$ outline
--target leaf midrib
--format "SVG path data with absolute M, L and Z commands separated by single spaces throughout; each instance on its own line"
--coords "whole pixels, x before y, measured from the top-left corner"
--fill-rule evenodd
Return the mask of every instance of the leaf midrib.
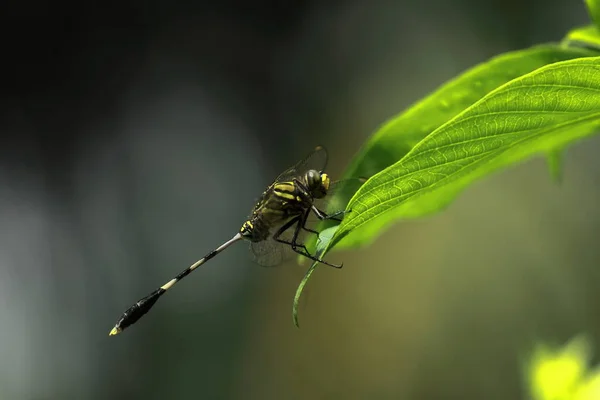
M 519 130 L 513 130 L 511 131 L 493 135 L 483 136 L 446 144 L 423 150 L 420 152 L 413 155 L 408 156 L 402 160 L 405 161 L 409 161 L 413 159 L 421 156 L 438 150 L 447 148 L 458 145 L 465 144 L 465 145 L 473 142 L 487 140 L 495 138 L 500 138 L 506 135 L 516 134 L 521 132 L 530 131 L 531 127 Z M 582 113 L 589 114 L 589 110 L 584 112 L 579 112 Z M 435 138 L 430 139 L 433 141 Z M 543 129 L 542 127 L 537 129 Z

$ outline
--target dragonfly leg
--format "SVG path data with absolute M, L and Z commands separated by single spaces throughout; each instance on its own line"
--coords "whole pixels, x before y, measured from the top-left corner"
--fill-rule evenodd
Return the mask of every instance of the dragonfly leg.
M 308 190 L 305 186 L 299 179 L 295 178 L 292 179 L 292 180 L 294 184 L 298 187 L 307 195 L 308 195 Z
M 318 258 L 310 254 L 304 245 L 295 245 L 297 246 L 292 246 L 292 249 L 297 253 L 314 261 L 330 266 L 339 269 L 343 268 L 343 264 L 333 264 L 326 261 Z
M 315 234 L 319 239 L 319 232 L 315 230 L 311 229 L 307 227 L 306 226 L 307 220 L 309 219 L 305 218 L 303 223 L 302 225 L 302 229 L 306 231 Z
M 338 211 L 334 213 L 329 215 L 323 211 L 319 209 L 313 205 L 311 208 L 312 210 L 319 219 L 324 220 L 334 220 L 340 222 L 343 220 L 337 216 L 343 215 L 349 212 L 349 211 L 344 210 Z
M 287 244 L 291 246 L 293 251 L 310 259 L 317 262 L 336 268 L 342 268 L 344 264 L 333 264 L 326 261 L 320 259 L 312 255 L 308 250 L 304 244 L 300 244 L 296 242 L 300 230 L 305 223 L 308 216 L 309 212 L 307 212 L 303 215 L 294 218 L 284 225 L 274 234 L 273 239 L 281 243 Z M 288 241 L 280 238 L 281 234 L 282 234 L 294 224 L 296 223 L 294 234 L 291 241 Z

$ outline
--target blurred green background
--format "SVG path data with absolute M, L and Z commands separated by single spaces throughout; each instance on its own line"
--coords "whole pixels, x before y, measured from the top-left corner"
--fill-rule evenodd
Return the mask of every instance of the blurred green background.
M 344 262 L 344 270 L 320 268 L 309 283 L 300 307 L 300 330 L 293 327 L 291 309 L 294 292 L 307 266 L 290 263 L 274 269 L 255 266 L 244 245 L 235 246 L 210 262 L 165 297 L 146 318 L 120 336 L 107 335 L 124 308 L 235 234 L 269 180 L 320 143 L 330 150 L 330 174 L 338 177 L 360 146 L 379 125 L 460 72 L 499 53 L 561 39 L 568 28 L 589 23 L 583 1 L 458 0 L 347 1 L 167 2 L 127 1 L 82 9 L 67 3 L 7 3 L 3 58 L 10 71 L 3 78 L 0 159 L 0 399 L 487 399 L 519 399 L 528 397 L 523 361 L 538 340 L 561 343 L 584 331 L 596 345 L 600 338 L 600 249 L 596 244 L 600 229 L 600 139 L 589 140 L 567 149 L 563 184 L 552 183 L 542 157 L 475 183 L 440 215 L 395 225 L 367 249 L 331 253 L 329 261 Z

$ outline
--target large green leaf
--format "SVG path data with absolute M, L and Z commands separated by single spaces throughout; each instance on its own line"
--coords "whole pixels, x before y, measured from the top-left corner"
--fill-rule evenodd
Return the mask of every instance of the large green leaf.
M 400 161 L 371 178 L 356 194 L 347 206 L 353 211 L 347 215 L 330 243 L 330 247 L 345 237 L 356 244 L 368 241 L 384 227 L 398 218 L 419 216 L 429 212 L 430 207 L 427 203 L 430 198 L 438 198 L 447 192 L 455 193 L 474 180 L 503 166 L 513 164 L 535 153 L 548 151 L 565 145 L 592 133 L 600 121 L 600 57 L 592 57 L 561 62 L 544 67 L 514 80 L 492 92 L 431 134 L 411 150 L 409 154 Z
M 386 123 L 374 134 L 353 159 L 344 175 L 344 178 L 373 176 L 401 159 L 418 143 L 439 127 L 473 104 L 491 91 L 512 80 L 546 65 L 556 62 L 576 58 L 594 56 L 599 54 L 587 49 L 569 47 L 556 44 L 546 44 L 519 51 L 507 53 L 493 58 L 468 70 L 454 79 L 443 85 L 437 90 L 412 106 L 407 110 Z M 335 204 L 346 205 L 355 192 L 351 190 L 342 190 L 336 194 Z M 444 205 L 439 201 L 434 201 L 430 206 L 432 212 L 439 210 Z
M 591 134 L 600 124 L 600 56 L 560 62 L 546 66 L 511 81 L 488 94 L 454 118 L 441 126 L 419 143 L 402 159 L 369 179 L 354 195 L 347 206 L 352 212 L 348 213 L 329 242 L 322 246 L 322 254 L 344 239 L 345 245 L 356 246 L 370 242 L 385 228 L 399 219 L 421 216 L 439 208 L 437 204 L 446 202 L 475 180 L 502 167 L 517 163 L 534 154 L 559 148 Z M 316 267 L 313 263 L 300 286 L 305 284 Z M 301 293 L 300 287 L 296 297 Z

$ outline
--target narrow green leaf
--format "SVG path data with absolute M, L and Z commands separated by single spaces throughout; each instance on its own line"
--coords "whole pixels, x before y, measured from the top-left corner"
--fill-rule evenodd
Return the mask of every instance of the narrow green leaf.
M 328 245 L 329 249 L 343 238 L 353 245 L 360 245 L 370 241 L 387 226 L 397 219 L 422 215 L 430 210 L 432 199 L 446 198 L 448 194 L 454 195 L 475 180 L 504 166 L 517 163 L 538 152 L 546 152 L 590 135 L 600 124 L 600 56 L 561 62 L 544 67 L 501 86 L 428 136 L 400 161 L 371 178 L 354 196 L 347 206 L 352 210 L 345 218 Z
M 586 0 L 586 4 L 591 18 L 595 25 L 600 28 L 600 0 Z
M 563 45 L 582 45 L 587 47 L 593 49 L 600 51 L 600 32 L 599 28 L 595 25 L 588 25 L 588 26 L 576 28 L 568 32 L 568 33 L 563 40 Z
M 298 311 L 299 301 L 303 290 L 306 284 L 310 278 L 315 269 L 318 263 L 314 261 L 307 271 L 301 282 L 298 287 L 294 298 L 293 305 L 293 321 L 296 327 L 299 327 L 298 315 Z M 337 225 L 330 228 L 323 230 L 319 235 L 319 239 L 317 244 L 316 255 L 319 259 L 323 255 L 326 250 L 328 246 L 330 241 L 340 225 Z
M 597 55 L 597 53 L 583 48 L 571 48 L 557 44 L 546 44 L 527 49 L 508 53 L 495 57 L 470 69 L 442 86 L 434 92 L 382 126 L 369 140 L 351 162 L 343 178 L 362 177 L 371 177 L 400 160 L 418 143 L 436 129 L 493 90 L 509 81 L 549 64 L 570 59 Z M 349 190 L 336 193 L 337 202 L 346 205 L 355 192 Z M 433 201 L 430 206 L 431 212 L 439 211 L 445 203 L 439 199 Z M 420 212 L 425 207 L 421 205 Z M 345 246 L 343 241 L 340 246 Z

